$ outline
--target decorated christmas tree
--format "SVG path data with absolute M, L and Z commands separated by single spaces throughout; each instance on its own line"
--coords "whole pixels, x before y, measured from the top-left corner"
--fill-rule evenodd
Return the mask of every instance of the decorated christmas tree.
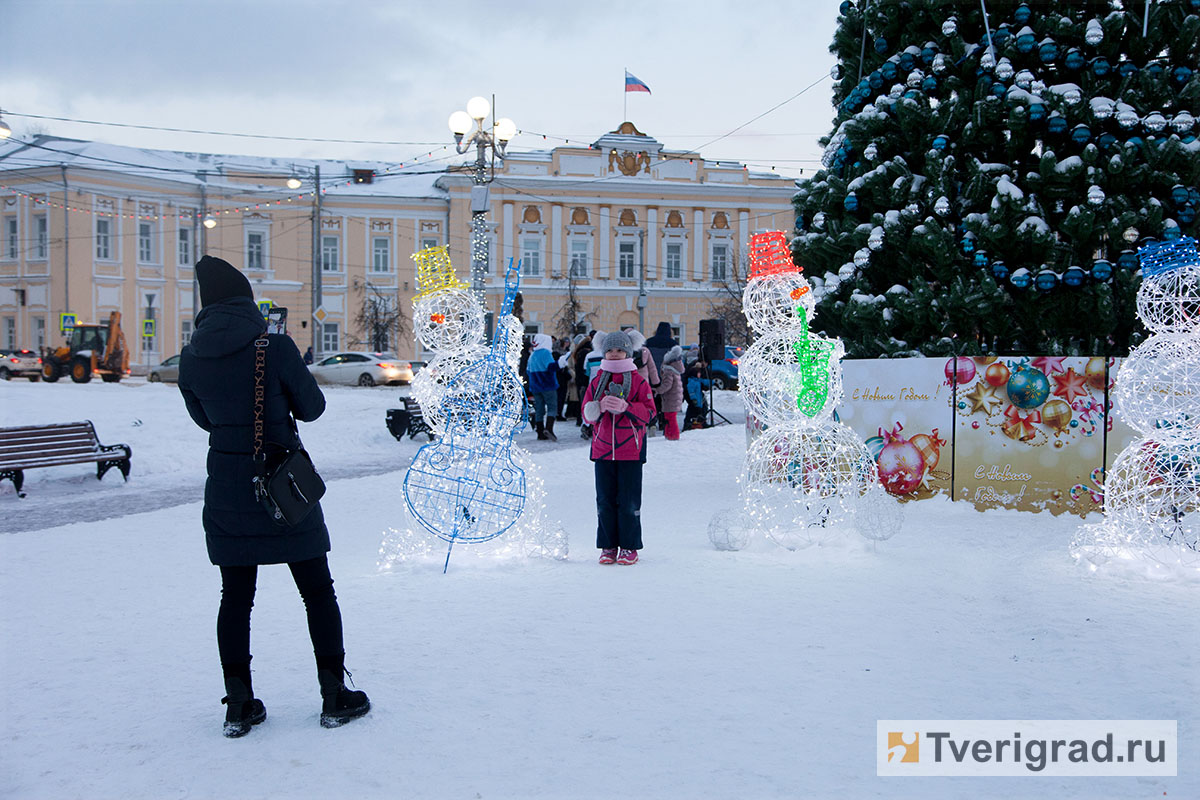
M 1015 353 L 1123 355 L 1146 335 L 1135 316 L 1138 243 L 1196 234 L 1200 194 L 1200 144 L 1195 116 L 1200 105 L 1200 0 L 1083 0 L 1074 3 L 952 2 L 933 0 L 845 0 L 831 50 L 838 55 L 835 130 L 827 139 L 822 171 L 798 185 L 793 253 L 808 269 L 818 301 L 812 329 L 843 339 L 849 356 Z

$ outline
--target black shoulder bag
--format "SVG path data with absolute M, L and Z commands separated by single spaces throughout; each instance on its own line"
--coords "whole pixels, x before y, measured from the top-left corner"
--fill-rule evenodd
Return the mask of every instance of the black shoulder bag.
M 255 341 L 256 352 L 254 374 L 255 385 L 254 398 L 254 459 L 256 475 L 253 480 L 256 497 L 273 521 L 280 526 L 292 526 L 298 524 L 317 504 L 325 492 L 325 484 L 315 469 L 310 457 L 301 445 L 298 449 L 278 448 L 279 452 L 269 460 L 263 442 L 265 355 L 269 340 L 264 337 Z M 295 420 L 289 416 L 295 432 Z

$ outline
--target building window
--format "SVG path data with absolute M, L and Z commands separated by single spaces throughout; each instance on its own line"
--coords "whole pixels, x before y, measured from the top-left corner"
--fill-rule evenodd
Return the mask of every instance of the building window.
M 335 272 L 339 271 L 340 265 L 340 240 L 338 236 L 325 236 L 321 237 L 321 267 L 323 272 Z
M 324 353 L 336 352 L 339 348 L 339 328 L 338 323 L 325 322 L 321 327 L 321 351 Z
M 526 237 L 522 239 L 522 258 L 523 274 L 529 276 L 535 276 L 540 275 L 541 249 L 541 242 L 540 237 Z
M 632 279 L 634 276 L 635 254 L 635 242 L 620 242 L 618 252 L 619 278 L 624 279 Z
M 44 214 L 39 214 L 34 217 L 34 229 L 35 233 L 34 252 L 34 258 L 39 259 L 44 259 L 48 258 L 48 217 Z
M 571 241 L 570 250 L 570 273 L 571 277 L 584 278 L 588 277 L 589 246 L 589 242 L 585 239 L 575 239 Z
M 143 221 L 138 223 L 138 263 L 153 263 L 153 237 L 152 226 L 150 222 Z
M 112 257 L 111 238 L 112 232 L 112 220 L 98 217 L 95 221 L 95 258 L 103 260 L 110 260 Z
M 177 255 L 178 265 L 183 266 L 191 266 L 193 262 L 192 233 L 192 229 L 188 227 L 178 227 L 178 250 Z
M 531 337 L 542 332 L 541 330 L 542 326 L 541 323 L 524 323 L 524 335 L 530 337 Z
M 33 317 L 33 346 L 40 354 L 46 346 L 46 319 L 39 317 Z
M 266 233 L 259 231 L 247 231 L 246 236 L 246 269 L 251 270 L 262 270 L 266 268 Z
M 181 349 L 189 344 L 192 334 L 192 320 L 188 319 L 186 320 L 182 320 L 180 324 L 180 334 L 181 338 L 180 345 Z
M 423 237 L 421 240 L 421 248 L 423 249 L 440 246 L 440 240 L 436 237 Z
M 666 271 L 666 278 L 670 280 L 678 280 L 681 278 L 682 256 L 682 243 L 668 243 L 666 246 L 665 265 Z
M 391 272 L 391 240 L 386 237 L 373 237 L 372 242 L 372 271 L 379 273 Z
M 713 281 L 724 281 L 727 277 L 728 253 L 728 245 L 722 244 L 712 246 L 711 255 L 711 273 Z
M 6 216 L 4 219 L 4 240 L 5 238 L 4 251 L 5 257 L 9 259 L 15 259 L 19 257 L 18 223 L 16 216 Z
M 5 349 L 13 350 L 17 348 L 16 341 L 16 321 L 15 317 L 5 317 L 3 322 L 4 332 Z

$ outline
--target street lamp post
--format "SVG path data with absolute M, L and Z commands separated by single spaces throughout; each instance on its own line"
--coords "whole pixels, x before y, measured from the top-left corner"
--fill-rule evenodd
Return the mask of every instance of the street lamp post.
M 485 309 L 485 281 L 488 268 L 487 256 L 486 217 L 489 204 L 487 183 L 489 183 L 487 150 L 491 148 L 493 157 L 503 159 L 507 143 L 516 133 L 515 123 L 506 117 L 494 122 L 490 129 L 485 129 L 484 120 L 492 110 L 489 100 L 477 96 L 468 101 L 466 111 L 456 111 L 449 117 L 448 125 L 455 138 L 457 153 L 464 154 L 475 144 L 476 157 L 473 167 L 473 185 L 471 196 L 471 255 L 472 291 Z

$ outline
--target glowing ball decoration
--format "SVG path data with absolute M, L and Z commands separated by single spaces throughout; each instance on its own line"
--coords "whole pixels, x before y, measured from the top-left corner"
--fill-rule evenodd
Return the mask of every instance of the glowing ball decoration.
M 1115 409 L 1123 420 L 1142 433 L 1160 440 L 1200 442 L 1200 337 L 1195 332 L 1156 334 L 1134 350 L 1122 363 L 1115 383 Z
M 716 514 L 709 523 L 708 534 L 710 541 L 717 550 L 726 551 L 736 551 L 744 549 L 749 543 L 754 532 L 754 524 L 749 520 L 742 509 L 724 509 Z
M 984 379 L 990 386 L 997 387 L 1006 386 L 1011 374 L 1011 372 L 1007 365 L 998 362 L 988 365 L 984 374 Z
M 1040 370 L 1031 366 L 1020 366 L 1009 378 L 1006 389 L 1010 401 L 1014 406 L 1024 409 L 1033 409 L 1042 405 L 1048 399 L 1050 392 L 1049 381 L 1045 374 Z
M 1148 245 L 1139 254 L 1144 278 L 1137 295 L 1137 312 L 1146 327 L 1156 333 L 1183 333 L 1200 330 L 1200 254 L 1195 240 L 1188 237 L 1181 237 L 1173 241 Z
M 783 329 L 764 334 L 744 352 L 739 365 L 739 387 L 748 410 L 769 425 L 781 424 L 795 418 L 800 400 L 817 392 L 825 397 L 824 405 L 810 416 L 814 421 L 830 417 L 842 396 L 842 379 L 839 363 L 845 352 L 840 340 L 819 340 L 828 344 L 827 371 L 822 375 L 806 369 L 798 358 L 796 347 L 803 339 L 796 329 Z
M 1200 456 L 1194 443 L 1163 443 L 1153 438 L 1134 443 L 1117 456 L 1105 487 L 1106 517 L 1116 528 L 1137 539 L 1138 546 L 1149 551 L 1156 560 L 1181 558 L 1200 565 Z
M 852 430 L 840 423 L 827 420 L 818 424 L 791 422 L 769 428 L 748 448 L 743 475 L 743 511 L 753 524 L 782 546 L 792 549 L 825 539 L 827 530 L 845 522 L 854 514 L 862 497 L 878 485 L 876 467 L 864 444 Z
M 1065 401 L 1059 398 L 1052 398 L 1046 402 L 1045 406 L 1040 411 L 1042 423 L 1058 432 L 1063 432 L 1069 428 L 1073 413 L 1071 406 Z

